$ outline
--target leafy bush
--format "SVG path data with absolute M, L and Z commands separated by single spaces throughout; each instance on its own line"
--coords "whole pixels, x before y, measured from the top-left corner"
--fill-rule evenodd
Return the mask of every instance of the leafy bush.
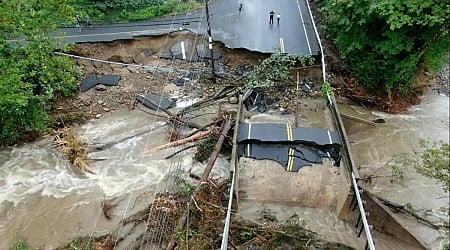
M 59 95 L 66 96 L 72 95 L 78 88 L 72 61 L 68 58 L 54 56 L 53 52 L 61 46 L 56 40 L 45 35 L 56 27 L 51 21 L 64 19 L 64 15 L 70 8 L 64 5 L 64 1 L 50 0 L 41 1 L 35 0 L 21 0 L 19 1 L 10 1 L 0 5 L 0 13 L 4 19 L 0 24 L 0 66 L 0 144 L 6 144 L 15 143 L 21 135 L 35 135 L 44 131 L 48 124 L 48 111 L 54 98 Z M 8 37 L 26 37 L 26 42 L 18 42 L 13 45 L 7 40 L 6 33 L 1 31 L 9 31 Z
M 327 35 L 334 40 L 342 56 L 351 67 L 362 85 L 370 90 L 385 89 L 389 95 L 395 89 L 408 89 L 411 85 L 414 73 L 419 66 L 423 65 L 432 70 L 438 69 L 443 63 L 443 55 L 448 49 L 448 33 L 450 10 L 448 1 L 434 0 L 413 1 L 393 0 L 326 0 L 321 10 L 325 18 Z
M 288 81 L 290 74 L 290 70 L 298 63 L 303 66 L 312 65 L 314 60 L 311 56 L 299 55 L 294 55 L 283 53 L 279 50 L 277 50 L 269 57 L 262 61 L 263 62 L 259 65 L 247 75 L 246 80 L 245 89 L 260 88 L 268 88 L 274 86 L 275 81 Z
M 29 244 L 26 239 L 22 238 L 23 237 L 18 237 L 11 247 L 10 246 L 10 250 L 31 250 L 31 248 Z

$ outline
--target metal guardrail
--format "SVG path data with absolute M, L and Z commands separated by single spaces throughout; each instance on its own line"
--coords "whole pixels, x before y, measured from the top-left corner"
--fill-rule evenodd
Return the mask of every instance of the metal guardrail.
M 229 193 L 229 197 L 226 216 L 224 224 L 224 228 L 222 237 L 221 250 L 227 250 L 228 244 L 229 230 L 231 217 L 231 213 L 233 201 L 233 196 L 236 189 L 237 193 L 236 179 L 238 175 L 238 154 L 237 139 L 239 127 L 239 123 L 241 118 L 243 102 L 242 96 L 239 96 L 238 110 L 236 115 L 234 132 L 233 139 L 233 145 L 231 159 L 230 172 L 231 184 Z
M 365 249 L 375 250 L 375 247 L 371 233 L 371 227 L 368 223 L 365 210 L 364 209 L 364 204 L 361 198 L 360 194 L 360 190 L 357 183 L 357 173 L 355 173 L 353 165 L 353 161 L 351 155 L 351 151 L 348 143 L 346 134 L 334 97 L 327 92 L 327 98 L 329 103 L 329 107 L 331 111 L 336 126 L 343 142 L 343 155 L 346 162 L 347 170 L 349 171 L 349 175 L 351 179 L 351 184 L 356 197 L 356 201 L 358 205 L 359 211 L 359 216 L 357 224 L 358 225 L 361 218 L 363 227 L 367 240 L 366 244 Z M 305 1 L 307 5 L 309 14 L 311 19 L 317 40 L 319 44 L 321 54 L 322 70 L 322 75 L 324 83 L 327 81 L 326 72 L 325 56 L 323 51 L 323 47 L 320 38 L 317 28 L 315 24 L 310 5 L 308 0 Z M 362 228 L 358 234 L 358 238 L 361 234 Z

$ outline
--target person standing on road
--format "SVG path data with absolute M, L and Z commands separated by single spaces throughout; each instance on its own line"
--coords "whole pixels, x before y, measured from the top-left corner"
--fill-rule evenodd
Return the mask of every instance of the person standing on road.
M 78 15 L 76 15 L 76 26 L 78 30 L 78 32 L 81 32 L 82 26 L 82 21 L 80 16 Z
M 269 14 L 270 19 L 269 20 L 269 24 L 273 24 L 273 20 L 275 12 L 272 10 Z
M 279 25 L 280 21 L 280 16 L 281 18 L 280 13 L 277 13 L 276 17 L 277 19 L 277 25 Z
M 239 16 L 242 11 L 243 5 L 242 3 L 241 3 L 238 10 L 239 10 Z
M 89 16 L 87 16 L 86 19 L 86 23 L 89 28 L 92 29 L 92 22 Z

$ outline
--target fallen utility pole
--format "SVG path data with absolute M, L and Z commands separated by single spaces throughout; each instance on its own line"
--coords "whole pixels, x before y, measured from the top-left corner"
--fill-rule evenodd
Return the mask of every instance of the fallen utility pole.
M 227 134 L 230 129 L 232 125 L 232 121 L 231 117 L 227 117 L 226 121 L 221 130 L 221 133 L 215 147 L 213 152 L 203 173 L 199 183 L 194 191 L 188 204 L 189 208 L 190 207 L 194 206 L 194 198 L 199 192 L 201 188 L 202 184 L 204 184 L 207 180 L 221 149 Z M 174 232 L 178 232 L 185 227 L 188 219 L 188 213 L 186 210 L 183 214 L 179 221 L 179 222 Z M 173 250 L 176 246 L 176 242 L 173 236 L 165 250 Z

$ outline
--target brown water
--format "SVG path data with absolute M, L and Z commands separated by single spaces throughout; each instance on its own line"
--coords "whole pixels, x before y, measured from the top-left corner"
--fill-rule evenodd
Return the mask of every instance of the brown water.
M 52 249 L 68 241 L 73 237 L 105 233 L 114 228 L 120 220 L 148 205 L 151 201 L 154 193 L 164 189 L 167 180 L 166 175 L 176 165 L 187 178 L 191 172 L 198 176 L 205 164 L 195 162 L 191 152 L 187 152 L 174 160 L 164 160 L 165 156 L 172 153 L 175 149 L 163 150 L 152 154 L 146 153 L 148 149 L 166 142 L 167 134 L 165 123 L 140 111 L 135 110 L 121 113 L 117 112 L 101 119 L 94 120 L 79 128 L 80 134 L 89 140 L 91 151 L 88 156 L 91 170 L 96 174 L 81 174 L 63 159 L 53 145 L 51 138 L 45 138 L 37 142 L 0 151 L 0 184 L 2 191 L 0 195 L 0 249 L 8 249 L 17 235 L 25 236 L 34 248 Z M 104 199 L 115 198 L 114 203 L 118 205 L 113 211 L 113 220 L 106 220 L 102 214 L 101 203 Z M 228 161 L 220 157 L 212 173 L 215 178 L 228 176 Z M 105 147 L 96 151 L 95 147 Z
M 420 149 L 419 141 L 423 139 L 434 142 L 441 141 L 449 143 L 449 97 L 430 92 L 423 96 L 421 105 L 414 106 L 407 112 L 402 114 L 394 115 L 368 110 L 361 107 L 351 106 L 340 106 L 341 112 L 371 120 L 382 117 L 387 123 L 379 124 L 375 127 L 346 119 L 344 121 L 348 137 L 351 142 L 351 147 L 355 163 L 362 177 L 375 173 L 379 175 L 391 175 L 390 168 L 385 166 L 397 154 L 410 153 L 414 150 Z M 404 181 L 391 183 L 392 178 L 378 178 L 373 180 L 371 184 L 365 186 L 371 191 L 398 204 L 412 204 L 415 208 L 431 212 L 430 220 L 435 220 L 440 217 L 447 218 L 444 214 L 440 212 L 440 207 L 449 207 L 448 196 L 440 185 L 434 180 L 424 177 L 416 172 L 413 168 L 404 169 L 405 177 Z M 432 249 L 440 249 L 441 242 L 439 238 L 443 235 L 435 230 L 420 225 L 407 225 L 418 238 Z M 384 249 L 399 249 L 385 244 Z
M 136 211 L 151 202 L 153 193 L 161 187 L 167 173 L 173 164 L 162 159 L 173 151 L 166 150 L 151 155 L 145 153 L 146 150 L 165 141 L 166 129 L 163 122 L 138 111 L 131 111 L 122 113 L 116 112 L 111 116 L 92 121 L 79 129 L 93 146 L 107 146 L 104 150 L 91 152 L 89 156 L 91 168 L 96 174 L 81 174 L 70 167 L 51 144 L 51 137 L 24 146 L 0 150 L 0 186 L 2 190 L 0 194 L 0 249 L 8 249 L 17 235 L 24 235 L 35 248 L 51 249 L 75 236 L 90 234 L 103 233 L 117 225 L 117 221 Z M 448 98 L 430 94 L 425 96 L 422 104 L 401 115 L 391 115 L 367 110 L 360 107 L 342 106 L 340 111 L 370 119 L 381 117 L 388 123 L 375 127 L 350 121 L 345 122 L 352 147 L 356 164 L 361 167 L 361 176 L 388 162 L 394 154 L 407 152 L 416 147 L 419 138 L 427 138 L 432 140 L 449 139 Z M 388 180 L 378 179 L 369 187 L 377 194 L 402 204 L 410 202 L 416 206 L 436 210 L 439 206 L 447 205 L 448 200 L 438 198 L 445 195 L 441 187 L 434 182 L 415 173 L 411 170 L 406 181 L 402 184 L 391 184 Z M 352 236 L 354 229 L 350 226 L 337 220 L 331 210 L 301 210 L 294 211 L 303 214 L 311 229 L 327 236 L 329 240 L 347 243 L 358 247 L 360 240 Z M 302 126 L 321 127 L 329 122 L 320 111 L 323 104 L 319 102 L 303 109 L 305 113 L 300 120 Z M 103 199 L 117 197 L 118 206 L 114 211 L 115 219 L 108 222 L 101 213 L 100 204 Z M 191 154 L 187 153 L 180 160 L 183 172 L 201 171 L 201 164 L 194 163 Z M 429 242 L 435 249 L 439 245 L 438 234 L 418 226 L 416 231 L 422 236 L 424 242 Z M 380 249 L 405 249 L 398 243 L 392 242 L 384 236 L 376 237 Z M 226 176 L 228 171 L 227 161 L 222 158 L 214 169 L 216 176 Z M 293 122 L 293 116 L 285 116 L 288 122 Z

